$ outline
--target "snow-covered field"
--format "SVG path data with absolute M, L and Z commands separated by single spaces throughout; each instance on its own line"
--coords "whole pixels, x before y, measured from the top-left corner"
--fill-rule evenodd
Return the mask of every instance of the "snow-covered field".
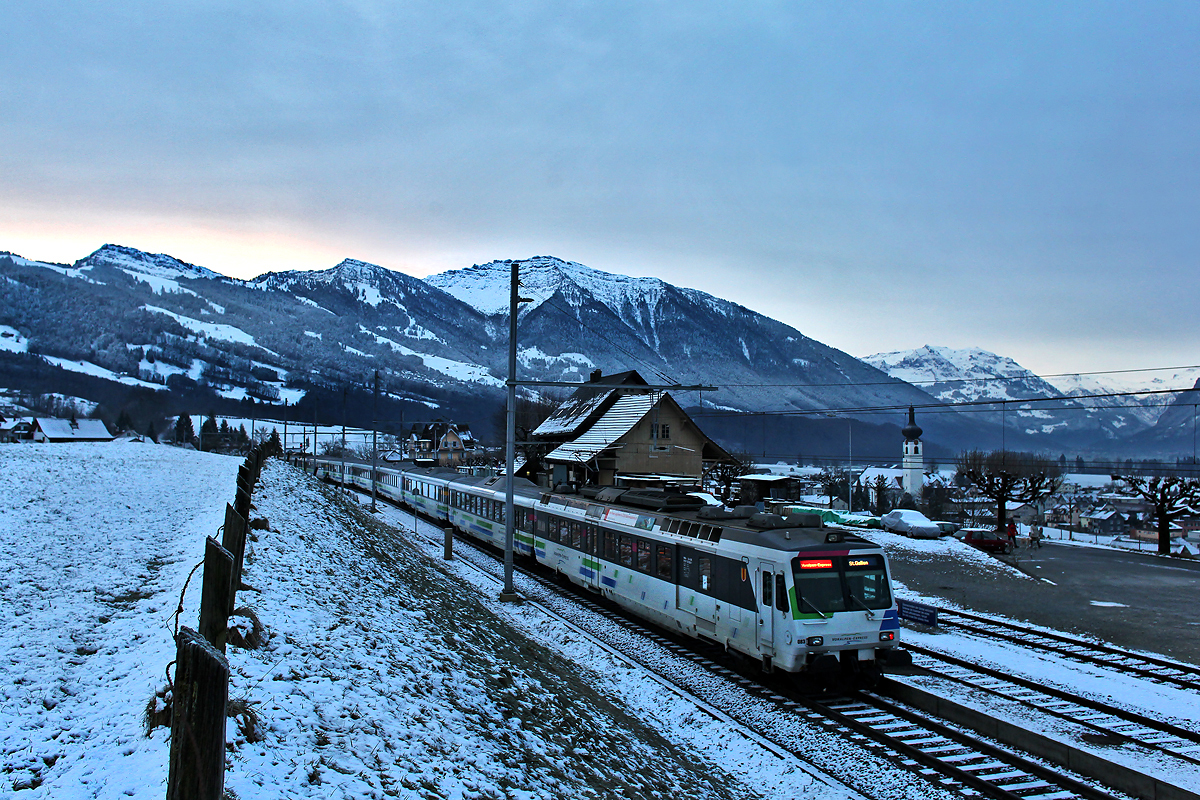
M 256 511 L 271 524 L 248 543 L 245 581 L 255 588 L 237 598 L 261 619 L 268 642 L 259 651 L 230 648 L 231 698 L 246 701 L 254 716 L 230 719 L 226 787 L 239 797 L 354 798 L 730 797 L 839 798 L 855 795 L 794 757 L 743 733 L 725 714 L 685 697 L 536 605 L 498 604 L 495 585 L 459 560 L 441 563 L 434 548 L 397 529 L 412 518 L 393 509 L 377 517 L 290 467 L 271 460 L 255 493 Z M 166 729 L 143 730 L 143 712 L 164 684 L 174 653 L 174 612 L 188 573 L 202 558 L 204 535 L 216 535 L 240 459 L 142 444 L 15 445 L 1 449 L 0 486 L 9 500 L 0 511 L 0 547 L 6 568 L 0 583 L 0 611 L 6 620 L 0 664 L 0 790 L 21 797 L 163 797 L 169 747 Z M 1027 657 L 949 634 L 916 634 L 904 634 L 1064 686 L 1076 686 L 1195 725 L 1200 713 L 1191 700 L 1057 661 Z M 954 543 L 901 540 L 890 546 L 921 548 L 929 558 L 978 559 L 973 568 L 998 569 L 998 562 Z M 840 775 L 876 768 L 870 756 L 844 741 L 820 746 L 822 754 L 838 749 Z M 200 575 L 185 593 L 181 624 L 196 626 Z M 940 797 L 935 787 L 896 784 L 894 796 Z
M 226 786 L 239 797 L 442 797 L 453 798 L 628 797 L 846 797 L 798 762 L 739 734 L 735 726 L 698 712 L 646 676 L 644 695 L 659 695 L 655 718 L 646 721 L 597 686 L 606 684 L 591 666 L 577 666 L 492 609 L 494 592 L 462 583 L 383 523 L 290 467 L 271 461 L 255 494 L 256 510 L 271 522 L 248 546 L 245 580 L 257 590 L 239 593 L 239 604 L 253 608 L 269 640 L 260 651 L 230 649 L 231 698 L 247 700 L 256 720 L 230 719 Z M 169 747 L 166 728 L 143 731 L 143 711 L 166 682 L 167 666 L 174 658 L 173 614 L 188 573 L 202 557 L 204 536 L 216 533 L 241 460 L 154 445 L 16 445 L 4 449 L 1 485 L 12 502 L 0 512 L 0 545 L 7 568 L 0 586 L 0 610 L 6 619 L 0 697 L 3 788 L 24 797 L 163 797 Z M 181 623 L 195 627 L 199 592 L 198 574 L 186 593 Z

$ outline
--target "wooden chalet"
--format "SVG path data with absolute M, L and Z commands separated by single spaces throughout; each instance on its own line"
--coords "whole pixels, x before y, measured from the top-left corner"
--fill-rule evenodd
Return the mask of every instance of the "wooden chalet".
M 668 392 L 651 389 L 635 370 L 605 377 L 597 370 L 531 434 L 531 441 L 551 448 L 543 460 L 550 469 L 552 484 L 613 486 L 638 477 L 651 477 L 655 480 L 688 479 L 699 484 L 706 464 L 730 459 L 729 454 L 701 431 Z M 614 388 L 593 387 L 597 382 Z

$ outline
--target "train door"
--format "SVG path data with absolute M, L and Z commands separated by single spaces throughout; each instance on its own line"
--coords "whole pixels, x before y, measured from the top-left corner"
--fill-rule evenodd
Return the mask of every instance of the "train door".
M 757 591 L 759 606 L 758 637 L 758 647 L 761 654 L 768 656 L 774 656 L 776 606 L 775 597 L 776 586 L 775 567 L 774 562 L 759 560 L 757 568 Z

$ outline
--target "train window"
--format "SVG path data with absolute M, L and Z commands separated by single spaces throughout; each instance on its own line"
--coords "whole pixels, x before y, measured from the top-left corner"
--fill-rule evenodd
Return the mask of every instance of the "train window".
M 617 536 L 613 531 L 603 531 L 603 556 L 610 561 L 616 561 L 617 557 Z
M 774 583 L 773 578 L 773 574 L 765 571 L 762 572 L 762 589 L 761 602 L 762 606 L 768 608 L 773 605 L 773 587 Z
M 649 543 L 643 540 L 639 540 L 637 544 L 637 567 L 641 572 L 651 573 L 651 547 Z
M 891 606 L 891 597 L 882 555 L 850 555 L 845 558 L 847 591 L 852 595 L 851 606 L 855 608 L 885 609 Z
M 619 559 L 621 564 L 629 567 L 633 567 L 635 541 L 625 536 L 621 536 L 619 544 Z
M 789 602 L 787 594 L 784 575 L 782 573 L 775 575 L 775 604 L 777 609 L 785 613 L 789 611 Z
M 673 518 L 669 518 L 666 522 L 664 529 L 669 532 L 674 533 L 678 532 L 680 525 L 680 520 Z
M 664 545 L 658 545 L 656 548 L 656 561 L 655 563 L 656 575 L 660 578 L 671 580 L 673 576 L 671 547 Z
M 712 561 L 709 557 L 698 557 L 699 567 L 700 589 L 703 591 L 711 591 L 713 587 L 712 576 Z
M 570 544 L 572 548 L 579 550 L 583 550 L 584 540 L 584 533 L 583 526 L 579 523 L 573 521 L 569 523 L 570 533 Z
M 810 613 L 817 612 L 824 614 L 846 610 L 846 602 L 842 587 L 841 575 L 832 558 L 801 558 L 794 559 L 797 602 L 801 613 Z

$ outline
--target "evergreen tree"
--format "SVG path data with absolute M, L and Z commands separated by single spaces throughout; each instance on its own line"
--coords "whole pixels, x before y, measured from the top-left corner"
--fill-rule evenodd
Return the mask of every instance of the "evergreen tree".
M 122 409 L 116 421 L 115 426 L 120 434 L 129 430 L 133 427 L 133 423 L 127 410 Z
M 193 424 L 190 415 L 186 414 L 181 414 L 176 421 L 175 430 L 175 440 L 177 444 L 191 443 L 195 436 Z
M 153 442 L 158 444 L 156 427 L 152 420 L 148 425 L 144 435 Z
M 874 495 L 873 513 L 877 516 L 882 516 L 888 512 L 890 508 L 888 493 L 890 488 L 888 480 L 883 474 L 877 474 L 872 483 L 872 488 Z
M 277 429 L 273 427 L 268 442 L 267 453 L 276 454 L 282 452 L 282 448 L 280 436 Z
M 216 448 L 217 444 L 218 428 L 214 414 L 210 413 L 201 426 L 200 433 L 200 449 L 210 451 Z

